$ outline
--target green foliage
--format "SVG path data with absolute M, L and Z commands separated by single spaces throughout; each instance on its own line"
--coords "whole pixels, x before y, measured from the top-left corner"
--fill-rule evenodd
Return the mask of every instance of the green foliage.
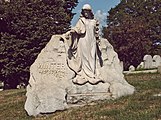
M 107 27 L 103 29 L 104 37 L 108 39 L 112 44 L 119 55 L 119 58 L 124 62 L 125 68 L 126 70 L 131 64 L 136 67 L 142 60 L 144 55 L 146 54 L 150 54 L 152 55 L 156 54 L 160 54 L 161 52 L 160 46 L 154 45 L 155 43 L 160 42 L 161 42 L 161 19 L 160 21 L 161 15 L 161 0 L 154 0 L 156 1 L 150 0 L 122 0 L 120 4 L 114 8 L 113 8 L 109 11 L 109 15 L 107 16 L 108 20 Z
M 69 30 L 70 26 L 71 19 L 73 18 L 74 14 L 72 10 L 77 4 L 77 0 L 20 0 L 13 0 L 10 2 L 1 2 L 0 5 L 0 57 L 1 55 L 0 62 L 0 80 L 5 81 L 5 88 L 15 88 L 18 83 L 23 82 L 26 84 L 29 77 L 29 67 L 34 61 L 41 50 L 46 44 L 50 39 L 52 35 L 57 34 L 61 34 Z

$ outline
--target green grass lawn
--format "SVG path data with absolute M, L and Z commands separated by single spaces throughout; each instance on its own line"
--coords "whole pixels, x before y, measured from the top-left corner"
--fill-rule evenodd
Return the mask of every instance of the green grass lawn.
M 161 94 L 161 75 L 157 74 L 141 74 L 137 75 L 130 75 L 125 77 L 127 78 L 129 83 L 136 87 L 136 91 L 134 95 L 130 96 L 122 97 L 116 100 L 100 101 L 93 105 L 87 105 L 83 107 L 71 108 L 67 110 L 63 111 L 59 111 L 53 114 L 46 115 L 34 117 L 28 117 L 24 109 L 24 105 L 26 97 L 25 96 L 26 91 L 24 90 L 8 90 L 0 92 L 0 120 L 31 120 L 29 119 L 38 120 L 91 120 L 161 120 L 161 97 L 157 97 L 153 95 L 157 94 Z

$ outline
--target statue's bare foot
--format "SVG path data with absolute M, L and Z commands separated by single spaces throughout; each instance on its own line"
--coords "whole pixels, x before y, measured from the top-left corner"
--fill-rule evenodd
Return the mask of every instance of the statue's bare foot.
M 80 76 L 76 76 L 72 81 L 73 81 L 73 83 L 77 84 L 82 85 L 88 82 L 87 81 L 85 78 L 84 78 Z
M 100 82 L 105 82 L 101 79 L 96 77 L 97 78 L 93 77 L 95 78 L 90 78 L 89 81 L 89 83 L 94 84 L 96 84 Z

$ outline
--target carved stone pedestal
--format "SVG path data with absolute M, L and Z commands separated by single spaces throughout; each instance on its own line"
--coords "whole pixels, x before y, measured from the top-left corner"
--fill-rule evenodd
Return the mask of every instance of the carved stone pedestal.
M 85 85 L 79 85 L 73 84 L 73 86 L 70 86 L 72 87 L 68 89 L 67 96 L 67 103 L 70 104 L 81 104 L 79 105 L 90 103 L 97 100 L 102 100 L 111 99 L 111 93 L 109 93 L 109 86 L 111 86 L 107 83 L 100 83 L 102 82 L 99 83 L 95 85 L 91 85 L 90 83 L 86 83 Z

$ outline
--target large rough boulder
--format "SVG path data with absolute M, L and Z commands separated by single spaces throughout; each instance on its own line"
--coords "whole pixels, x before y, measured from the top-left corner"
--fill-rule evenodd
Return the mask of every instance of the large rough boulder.
M 122 96 L 129 95 L 133 94 L 135 90 L 134 87 L 127 83 L 122 72 L 122 68 L 121 68 L 117 53 L 114 50 L 111 44 L 105 39 L 100 39 L 99 53 L 99 57 L 96 58 L 99 63 L 101 58 L 101 64 L 97 64 L 97 69 L 100 74 L 100 78 L 104 80 L 92 85 L 90 82 L 85 83 L 81 85 L 73 83 L 73 80 L 76 75 L 76 73 L 72 70 L 70 68 L 67 61 L 69 52 L 68 50 L 69 48 L 67 41 L 63 35 L 54 35 L 46 46 L 41 52 L 35 61 L 30 68 L 30 75 L 29 84 L 27 87 L 27 94 L 26 92 L 27 99 L 25 105 L 25 109 L 29 115 L 37 115 L 43 113 L 50 113 L 54 112 L 58 110 L 63 110 L 68 108 L 74 105 L 80 105 L 92 102 L 92 101 L 110 99 L 114 99 L 118 98 Z
M 66 89 L 68 85 L 69 80 L 73 77 L 74 73 L 71 71 L 67 65 L 66 58 L 66 53 L 64 46 L 62 46 L 63 42 L 63 39 L 61 39 L 61 36 L 57 35 L 56 36 L 52 36 L 51 40 L 41 52 L 38 56 L 37 58 L 30 68 L 30 75 L 29 84 L 27 87 L 27 95 L 26 93 L 27 99 L 25 105 L 25 109 L 26 109 L 29 115 L 36 115 L 42 113 L 48 113 L 53 112 L 57 110 L 63 110 L 67 108 L 68 107 L 66 101 L 65 96 L 66 98 Z

